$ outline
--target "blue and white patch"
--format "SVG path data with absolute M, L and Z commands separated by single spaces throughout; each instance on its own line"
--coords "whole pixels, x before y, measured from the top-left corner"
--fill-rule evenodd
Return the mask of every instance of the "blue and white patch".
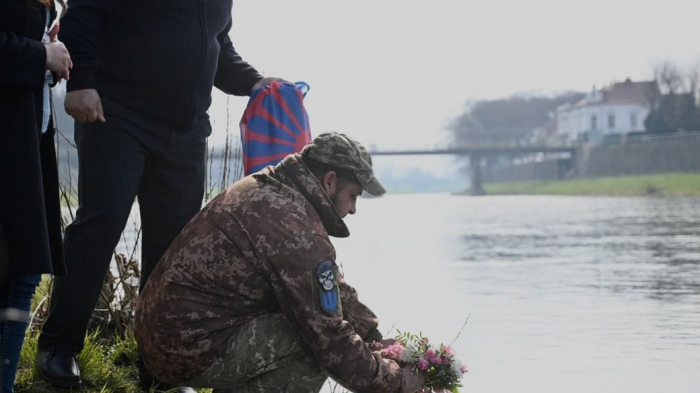
M 314 273 L 314 277 L 318 295 L 320 308 L 326 313 L 330 315 L 334 315 L 338 308 L 338 292 L 337 281 L 333 261 L 327 260 L 319 263 Z

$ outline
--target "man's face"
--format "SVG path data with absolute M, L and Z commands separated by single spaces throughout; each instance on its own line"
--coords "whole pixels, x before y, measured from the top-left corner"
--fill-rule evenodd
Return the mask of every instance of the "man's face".
M 362 194 L 363 190 L 361 186 L 356 184 L 345 184 L 338 187 L 335 192 L 330 195 L 331 199 L 343 219 L 348 214 L 355 214 L 356 210 L 356 199 Z

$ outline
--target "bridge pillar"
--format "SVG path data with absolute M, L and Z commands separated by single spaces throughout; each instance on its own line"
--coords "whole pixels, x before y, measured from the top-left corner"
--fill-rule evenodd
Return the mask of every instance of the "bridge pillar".
M 470 154 L 469 158 L 470 180 L 471 187 L 470 188 L 470 195 L 475 196 L 481 196 L 486 194 L 486 193 L 483 187 L 482 173 L 481 170 L 481 154 Z

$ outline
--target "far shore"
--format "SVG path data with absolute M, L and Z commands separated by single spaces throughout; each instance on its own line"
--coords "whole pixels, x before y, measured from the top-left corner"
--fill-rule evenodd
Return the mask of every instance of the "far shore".
M 700 196 L 700 173 L 665 173 L 659 174 L 595 178 L 588 178 L 560 181 L 533 181 L 494 183 L 483 185 L 487 195 L 566 195 L 589 196 L 668 196 L 677 197 Z M 465 191 L 459 194 L 467 195 L 469 191 Z

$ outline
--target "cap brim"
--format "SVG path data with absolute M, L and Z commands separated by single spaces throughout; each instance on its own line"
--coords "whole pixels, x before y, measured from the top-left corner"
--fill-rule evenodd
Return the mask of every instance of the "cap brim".
M 386 189 L 378 179 L 374 175 L 367 181 L 361 182 L 364 190 L 370 194 L 374 196 L 380 196 L 386 193 Z

